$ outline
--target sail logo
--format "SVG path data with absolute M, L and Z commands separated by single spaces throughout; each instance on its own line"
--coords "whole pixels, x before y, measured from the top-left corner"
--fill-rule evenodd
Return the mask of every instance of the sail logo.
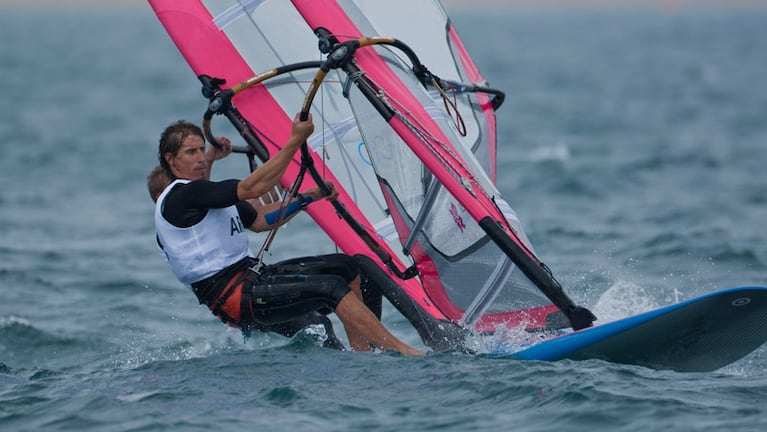
M 458 210 L 455 204 L 451 203 L 450 209 L 449 211 L 455 222 L 458 227 L 461 231 L 463 233 L 466 228 L 466 225 L 461 216 L 459 215 Z
M 236 234 L 243 233 L 244 229 L 241 221 L 239 217 L 240 216 L 230 217 L 230 236 L 234 236 Z

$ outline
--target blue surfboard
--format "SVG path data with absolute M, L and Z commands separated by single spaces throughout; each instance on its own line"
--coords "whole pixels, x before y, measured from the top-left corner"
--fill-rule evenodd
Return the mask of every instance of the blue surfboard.
M 685 372 L 703 372 L 717 370 L 742 358 L 758 348 L 767 341 L 767 287 L 741 287 L 716 292 L 655 310 L 546 340 L 513 354 L 514 358 L 530 360 L 599 359 L 612 362 Z

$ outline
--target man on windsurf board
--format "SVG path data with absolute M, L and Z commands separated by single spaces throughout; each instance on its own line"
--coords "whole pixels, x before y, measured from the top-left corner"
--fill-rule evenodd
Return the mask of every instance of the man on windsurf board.
M 158 244 L 178 279 L 191 288 L 199 300 L 224 322 L 245 331 L 267 329 L 305 317 L 309 319 L 334 311 L 344 325 L 353 350 L 367 351 L 371 349 L 392 350 L 408 355 L 419 355 L 424 353 L 403 343 L 388 331 L 363 301 L 360 272 L 353 257 L 340 254 L 292 260 L 271 265 L 262 265 L 250 250 L 245 228 L 258 232 L 267 231 L 286 222 L 312 202 L 323 198 L 319 188 L 307 190 L 286 204 L 279 202 L 263 205 L 256 199 L 276 186 L 294 154 L 314 130 L 311 118 L 303 122 L 297 117 L 293 122 L 290 139 L 279 152 L 244 179 L 213 182 L 208 179 L 212 162 L 231 153 L 231 145 L 206 152 L 203 133 L 197 126 L 183 121 L 172 124 L 161 135 L 158 154 L 160 163 L 171 182 L 157 198 L 155 216 Z M 329 181 L 327 185 L 332 192 L 328 199 L 337 198 L 335 187 Z

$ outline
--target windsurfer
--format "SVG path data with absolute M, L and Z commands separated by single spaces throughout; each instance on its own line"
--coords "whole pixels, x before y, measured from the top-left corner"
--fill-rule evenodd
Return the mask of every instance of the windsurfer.
M 354 258 L 340 254 L 295 259 L 271 265 L 261 265 L 249 249 L 245 227 L 257 232 L 269 230 L 288 221 L 307 205 L 322 198 L 319 188 L 305 190 L 283 208 L 280 202 L 262 204 L 256 199 L 276 186 L 298 148 L 314 130 L 312 120 L 302 121 L 295 117 L 288 142 L 279 152 L 244 179 L 213 182 L 208 180 L 212 162 L 231 153 L 231 146 L 227 140 L 221 149 L 212 147 L 206 151 L 202 131 L 195 125 L 182 121 L 170 124 L 161 135 L 158 156 L 162 167 L 170 182 L 156 198 L 155 221 L 159 244 L 177 278 L 191 288 L 200 302 L 207 305 L 215 315 L 230 325 L 245 330 L 267 330 L 292 335 L 309 323 L 330 324 L 325 314 L 334 311 L 344 325 L 353 350 L 366 351 L 373 349 L 394 350 L 407 355 L 420 355 L 424 352 L 407 345 L 390 333 L 363 301 L 360 272 Z M 338 194 L 333 184 L 328 182 L 331 193 L 328 199 L 335 200 Z M 151 173 L 148 184 L 153 199 L 151 180 Z
M 323 325 L 327 338 L 322 342 L 325 347 L 337 349 L 344 349 L 343 343 L 336 337 L 330 319 L 316 311 L 272 326 L 256 323 L 252 329 L 265 332 L 275 332 L 288 337 L 292 337 L 299 331 L 313 324 Z M 165 189 L 172 181 L 163 167 L 159 164 L 152 169 L 147 178 L 147 186 L 151 199 L 155 202 Z M 380 317 L 381 296 L 374 298 L 372 290 L 362 290 L 366 305 Z M 323 265 L 307 267 L 306 259 L 300 262 L 301 268 L 304 272 L 311 269 L 317 270 L 320 274 L 327 271 L 328 257 L 314 257 Z M 271 193 L 267 193 L 268 202 L 275 202 Z M 157 240 L 158 247 L 162 250 L 158 235 Z M 221 137 L 217 138 L 223 143 Z

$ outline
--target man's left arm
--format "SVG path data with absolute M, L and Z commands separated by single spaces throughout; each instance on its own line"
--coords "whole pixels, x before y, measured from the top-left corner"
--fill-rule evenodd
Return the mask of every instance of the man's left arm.
M 298 214 L 301 210 L 305 210 L 308 205 L 321 199 L 323 194 L 318 187 L 316 187 L 300 193 L 286 204 L 281 201 L 266 204 L 262 204 L 256 200 L 247 200 L 256 210 L 257 216 L 253 223 L 249 225 L 250 229 L 256 232 L 261 232 L 269 230 L 277 226 L 281 226 L 286 223 Z M 338 193 L 332 182 L 325 182 L 331 192 L 327 198 L 330 200 L 336 200 Z

